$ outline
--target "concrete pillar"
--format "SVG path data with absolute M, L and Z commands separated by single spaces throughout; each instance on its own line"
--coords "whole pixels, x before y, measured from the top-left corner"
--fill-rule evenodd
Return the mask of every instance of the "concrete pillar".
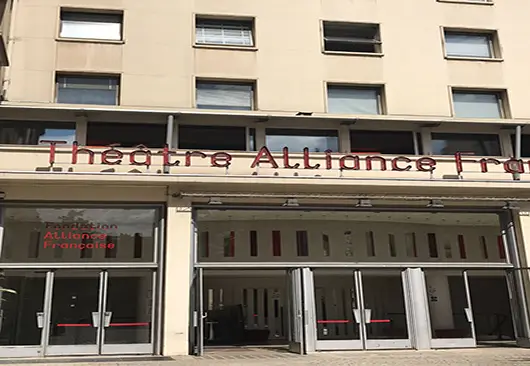
M 427 275 L 428 299 L 431 312 L 431 323 L 434 329 L 438 330 L 445 329 L 454 329 L 453 312 L 450 293 L 449 283 L 447 275 L 435 273 L 430 273 Z
M 165 295 L 163 307 L 164 317 L 164 326 L 162 340 L 163 356 L 187 355 L 189 348 L 189 308 L 190 304 L 191 266 L 192 213 L 190 201 L 175 198 L 168 196 L 166 234 L 165 282 L 163 291 Z

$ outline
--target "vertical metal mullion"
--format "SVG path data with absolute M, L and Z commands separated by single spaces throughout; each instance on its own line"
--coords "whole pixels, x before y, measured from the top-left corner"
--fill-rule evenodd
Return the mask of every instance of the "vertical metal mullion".
M 472 337 L 475 341 L 476 343 L 476 336 L 475 327 L 474 316 L 472 307 L 472 303 L 469 285 L 467 269 L 463 272 L 463 276 L 466 294 L 467 302 L 467 306 L 469 310 L 471 317 L 471 324 Z
M 4 256 L 3 255 L 3 248 L 4 230 L 4 225 L 5 207 L 2 203 L 0 206 L 0 257 Z
M 108 281 L 108 272 L 105 270 L 100 272 L 99 298 L 98 307 L 99 317 L 98 315 L 99 321 L 99 326 L 97 330 L 97 339 L 98 354 L 101 354 L 104 342 L 104 333 L 105 323 L 104 325 L 106 306 L 107 297 Z
M 197 355 L 202 357 L 204 350 L 204 301 L 203 294 L 204 296 L 203 285 L 203 269 L 198 267 L 197 272 L 197 280 L 198 302 L 197 306 L 198 312 L 198 344 Z
M 418 138 L 418 134 L 416 131 L 412 131 L 413 142 L 414 154 L 416 155 L 420 155 L 420 152 Z
M 152 297 L 151 302 L 151 312 L 150 321 L 151 325 L 150 334 L 150 342 L 152 346 L 153 354 L 155 351 L 155 347 L 156 331 L 159 327 L 156 327 L 156 322 L 158 311 L 156 307 L 157 301 L 156 302 L 158 292 L 157 285 L 157 275 L 158 271 L 154 270 L 155 271 L 150 271 L 151 277 L 151 281 L 152 285 L 151 290 Z M 157 354 L 159 353 L 154 353 Z
M 45 290 L 44 299 L 43 309 L 44 317 L 43 322 L 44 320 L 43 328 L 41 334 L 41 347 L 43 357 L 47 352 L 47 348 L 49 344 L 49 340 L 51 321 L 52 302 L 53 290 L 54 272 L 49 270 L 46 274 Z
M 365 311 L 364 296 L 362 280 L 362 274 L 358 269 L 353 272 L 356 288 L 357 306 L 359 310 L 360 316 L 361 324 L 359 324 L 360 336 L 362 344 L 363 349 L 366 349 L 367 344 L 366 339 L 367 341 L 367 337 L 366 320 Z
M 157 248 L 155 252 L 158 269 L 156 272 L 157 283 L 156 290 L 156 307 L 152 308 L 156 310 L 156 321 L 154 325 L 156 328 L 156 336 L 153 340 L 155 343 L 154 353 L 158 355 L 162 355 L 162 335 L 163 313 L 163 309 L 164 293 L 163 288 L 164 284 L 165 252 L 165 235 L 158 235 L 155 241 L 155 248 Z M 157 211 L 159 216 L 158 225 L 159 227 L 157 232 L 165 233 L 165 216 L 159 208 Z

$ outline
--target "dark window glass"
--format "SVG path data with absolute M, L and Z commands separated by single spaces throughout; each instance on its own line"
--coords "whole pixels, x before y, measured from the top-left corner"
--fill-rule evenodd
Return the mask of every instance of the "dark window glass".
M 324 22 L 324 49 L 327 51 L 352 52 L 375 53 L 381 52 L 379 30 L 379 26 L 376 24 L 368 24 Z
M 428 233 L 428 238 L 429 256 L 432 258 L 437 258 L 438 256 L 438 250 L 437 243 L 436 234 L 432 233 Z
M 257 235 L 257 231 L 250 231 L 250 235 L 249 233 L 250 239 L 250 256 L 255 257 L 259 256 L 258 255 L 258 246 Z
M 308 256 L 308 235 L 307 231 L 297 231 L 296 234 L 297 252 L 297 256 Z
M 56 208 L 32 206 L 25 207 L 6 207 L 4 213 L 4 234 L 0 260 L 5 262 L 150 262 L 154 260 L 155 231 L 156 223 L 156 210 L 151 208 L 74 208 L 70 207 Z M 140 254 L 138 250 L 138 239 L 141 235 L 143 249 Z M 63 256 L 55 255 L 59 251 Z M 38 241 L 39 249 L 35 249 Z
M 52 140 L 57 141 L 63 141 L 70 145 L 75 139 L 75 123 L 66 122 L 62 123 L 13 121 L 11 122 L 0 122 L 0 144 L 36 145 L 43 144 L 42 141 Z
M 89 76 L 57 76 L 57 103 L 76 104 L 114 105 L 118 105 L 118 99 L 119 77 Z
M 281 151 L 284 147 L 288 147 L 290 152 L 301 152 L 307 147 L 312 152 L 323 152 L 329 149 L 334 152 L 338 152 L 338 132 L 335 130 L 313 130 L 291 129 L 266 129 L 266 146 L 272 151 Z
M 116 145 L 122 147 L 134 147 L 138 145 L 144 145 L 148 147 L 163 147 L 166 141 L 166 126 L 158 124 L 143 124 L 121 123 L 88 123 L 87 134 L 87 146 L 103 146 Z
M 351 152 L 356 153 L 390 154 L 395 154 L 414 155 L 414 144 L 412 132 L 402 131 L 364 131 L 352 130 L 350 133 Z
M 200 150 L 212 150 L 225 151 L 227 150 L 246 151 L 246 132 L 244 127 L 206 126 L 187 126 L 183 125 L 179 127 L 179 149 Z
M 481 134 L 464 134 L 442 133 L 432 133 L 432 151 L 434 155 L 452 155 L 458 152 L 463 154 L 485 156 L 500 156 L 501 154 L 499 140 L 497 135 Z
M 521 157 L 530 157 L 530 135 L 526 135 L 522 134 L 521 137 Z M 516 136 L 512 135 L 512 146 L 515 153 L 516 144 L 515 141 L 515 137 Z

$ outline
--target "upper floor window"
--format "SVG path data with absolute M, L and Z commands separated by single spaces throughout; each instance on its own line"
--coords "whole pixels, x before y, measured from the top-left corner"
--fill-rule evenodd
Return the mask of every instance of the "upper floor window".
M 382 53 L 379 26 L 378 24 L 365 24 L 341 22 L 331 22 L 325 21 L 323 25 L 324 47 L 324 51 L 346 52 L 359 53 Z
M 272 151 L 282 151 L 283 147 L 288 147 L 291 152 L 302 152 L 304 148 L 308 148 L 310 152 L 325 152 L 327 149 L 337 153 L 339 146 L 338 132 L 335 130 L 318 130 L 296 129 L 266 129 L 266 146 Z
M 482 59 L 492 59 L 497 57 L 497 54 L 495 44 L 495 35 L 491 32 L 483 32 L 459 31 L 445 30 L 444 34 L 445 44 L 446 56 L 451 57 L 477 58 Z
M 383 154 L 394 154 L 413 155 L 415 154 L 414 139 L 413 131 L 378 131 L 356 130 L 350 130 L 350 144 L 352 153 Z
M 178 149 L 201 150 L 232 151 L 246 151 L 246 131 L 245 127 L 224 126 L 183 125 L 179 125 L 178 134 Z
M 493 134 L 479 134 L 457 133 L 431 133 L 432 145 L 432 151 L 433 155 L 453 155 L 458 152 L 466 155 L 489 156 L 501 156 L 501 150 L 498 136 Z
M 166 124 L 119 123 L 89 122 L 87 128 L 87 146 L 108 146 L 113 145 L 123 147 L 134 147 L 139 145 L 143 145 L 149 147 L 163 147 L 166 141 Z
M 328 85 L 327 91 L 328 97 L 328 113 L 349 114 L 370 115 L 383 113 L 382 102 L 382 87 L 346 86 Z
M 229 83 L 221 82 L 197 81 L 196 88 L 196 104 L 198 109 L 212 109 L 235 110 L 254 110 L 254 84 L 250 83 Z
M 196 18 L 196 44 L 217 45 L 240 46 L 254 46 L 253 27 L 253 20 L 247 20 L 213 19 L 207 18 Z
M 47 144 L 42 142 L 51 140 L 56 141 L 63 141 L 71 145 L 75 139 L 75 135 L 76 131 L 74 122 L 45 122 L 41 121 L 37 122 L 15 121 L 2 121 L 0 124 L 0 144 L 34 145 Z
M 453 90 L 453 97 L 454 117 L 474 118 L 506 118 L 506 114 L 504 108 L 504 96 L 502 92 L 479 91 Z
M 69 10 L 61 10 L 60 37 L 65 38 L 91 39 L 98 40 L 122 40 L 122 27 L 123 15 L 116 13 L 108 13 L 92 12 Z
M 118 104 L 119 77 L 99 76 L 81 76 L 57 75 L 56 103 L 77 104 L 115 105 Z

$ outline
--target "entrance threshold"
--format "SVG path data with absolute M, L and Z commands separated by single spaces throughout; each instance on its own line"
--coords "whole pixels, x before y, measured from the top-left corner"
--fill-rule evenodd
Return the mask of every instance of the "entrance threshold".
M 81 362 L 86 363 L 116 362 L 140 362 L 163 361 L 171 361 L 173 358 L 166 356 L 148 356 L 143 355 L 139 356 L 95 356 L 73 357 L 64 356 L 62 357 L 53 357 L 31 358 L 0 358 L 0 364 L 10 364 L 14 363 L 19 364 L 65 364 Z

